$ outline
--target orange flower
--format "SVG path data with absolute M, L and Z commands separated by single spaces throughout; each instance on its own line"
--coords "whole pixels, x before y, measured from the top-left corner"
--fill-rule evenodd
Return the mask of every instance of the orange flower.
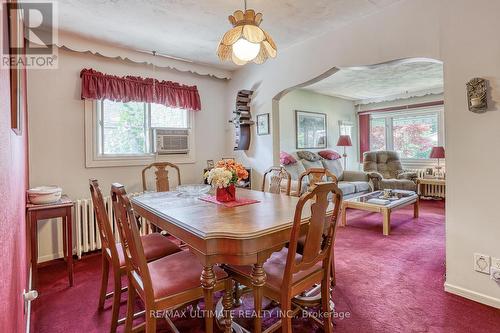
M 235 174 L 238 179 L 238 181 L 247 179 L 249 175 L 247 170 L 244 168 L 242 164 L 238 163 L 234 160 L 233 159 L 230 159 L 226 160 L 222 160 L 217 162 L 216 167 L 219 168 L 223 168 L 232 172 Z

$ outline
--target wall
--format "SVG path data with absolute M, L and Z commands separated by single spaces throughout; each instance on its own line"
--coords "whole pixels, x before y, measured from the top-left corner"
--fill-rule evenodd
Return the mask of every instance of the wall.
M 196 163 L 181 165 L 181 177 L 183 183 L 198 183 L 202 181 L 202 172 L 208 159 L 216 160 L 224 156 L 228 125 L 222 107 L 227 81 L 173 70 L 156 68 L 154 74 L 152 67 L 123 60 L 117 60 L 87 53 L 79 53 L 60 48 L 59 53 L 59 68 L 55 70 L 43 70 L 29 72 L 29 92 L 28 99 L 30 110 L 30 155 L 31 169 L 30 177 L 31 187 L 46 184 L 57 184 L 73 199 L 89 198 L 88 179 L 93 176 L 99 180 L 104 192 L 108 193 L 111 182 L 120 182 L 126 185 L 128 192 L 141 191 L 141 167 L 85 168 L 84 128 L 84 102 L 80 98 L 80 81 L 79 74 L 82 68 L 91 68 L 114 75 L 131 75 L 147 77 L 154 76 L 159 79 L 175 81 L 190 85 L 197 85 L 202 101 L 202 111 L 195 113 Z M 39 228 L 39 254 L 41 262 L 62 255 L 61 231 L 55 223 L 41 222 Z
M 353 102 L 348 100 L 320 94 L 314 92 L 298 89 L 300 90 L 294 90 L 282 97 L 279 102 L 280 146 L 280 151 L 291 152 L 296 152 L 296 129 L 295 110 L 323 113 L 327 114 L 327 137 L 328 148 L 336 150 L 341 153 L 343 152 L 343 147 L 335 147 L 339 136 L 339 120 L 349 121 L 356 125 L 353 128 L 352 137 L 353 147 L 347 147 L 348 161 L 347 168 L 351 170 L 359 168 L 357 164 L 358 148 L 358 139 L 355 110 Z
M 282 91 L 310 80 L 335 67 L 345 67 L 376 64 L 396 59 L 419 57 L 433 58 L 444 62 L 445 112 L 446 141 L 447 145 L 446 258 L 446 290 L 500 308 L 500 286 L 490 280 L 488 276 L 472 271 L 473 253 L 478 252 L 499 257 L 500 213 L 497 209 L 496 191 L 500 186 L 498 174 L 500 137 L 500 60 L 500 40 L 496 34 L 500 29 L 500 22 L 497 18 L 500 8 L 500 2 L 496 0 L 421 0 L 417 1 L 402 1 L 376 14 L 365 17 L 339 29 L 326 32 L 321 36 L 309 39 L 279 52 L 277 59 L 260 66 L 251 65 L 237 72 L 229 84 L 227 107 L 233 103 L 232 98 L 238 89 L 253 88 L 257 91 L 252 103 L 254 114 L 273 112 L 273 98 Z M 490 111 L 485 114 L 474 114 L 467 110 L 465 83 L 476 75 L 490 80 L 491 92 Z M 259 173 L 276 160 L 279 150 L 271 136 L 261 136 L 254 141 L 250 150 L 240 156 Z
M 24 303 L 22 299 L 23 289 L 27 289 L 27 262 L 25 204 L 25 191 L 27 187 L 27 130 L 26 123 L 23 123 L 21 136 L 16 135 L 11 129 L 10 96 L 10 74 L 8 69 L 1 68 L 0 73 L 0 203 L 0 294 L 0 327 L 3 332 L 23 332 L 25 328 L 25 319 L 23 311 Z M 6 26 L 2 25 L 2 43 L 7 40 L 7 31 Z M 0 12 L 2 16 L 7 11 L 3 10 Z M 6 23 L 7 19 L 2 19 L 0 22 Z M 26 119 L 25 113 L 22 119 Z

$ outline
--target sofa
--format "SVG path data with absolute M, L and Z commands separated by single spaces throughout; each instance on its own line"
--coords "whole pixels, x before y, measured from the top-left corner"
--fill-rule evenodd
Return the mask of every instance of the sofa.
M 399 155 L 396 151 L 370 151 L 363 154 L 363 169 L 367 174 L 371 181 L 374 187 L 374 190 L 392 189 L 416 191 L 417 185 L 416 186 L 417 175 L 416 173 L 403 170 Z
M 311 158 L 301 158 L 309 154 L 301 154 L 302 151 L 293 153 L 289 153 L 295 162 L 281 160 L 282 165 L 291 176 L 291 191 L 296 193 L 298 188 L 298 180 L 300 175 L 308 169 L 313 168 L 325 168 L 337 177 L 339 188 L 343 191 L 344 199 L 354 197 L 371 192 L 373 188 L 366 173 L 359 171 L 349 171 L 343 170 L 342 162 L 338 154 L 339 158 L 327 159 L 321 157 L 315 153 L 305 151 L 307 153 L 310 153 Z M 303 192 L 307 189 L 309 180 L 308 181 L 307 177 L 303 180 L 302 191 Z

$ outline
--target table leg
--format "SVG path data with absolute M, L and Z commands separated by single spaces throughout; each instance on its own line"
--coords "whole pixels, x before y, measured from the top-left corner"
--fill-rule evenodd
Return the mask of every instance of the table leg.
M 63 257 L 66 262 L 67 260 L 67 254 L 68 256 L 67 247 L 67 220 L 65 215 L 63 218 L 62 216 L 62 223 L 63 229 L 62 233 L 63 243 Z
M 204 292 L 205 308 L 205 333 L 213 333 L 214 313 L 213 289 L 216 283 L 216 277 L 212 265 L 206 265 L 201 274 L 200 281 Z
M 32 277 L 32 289 L 35 289 L 37 285 L 37 259 L 38 255 L 37 234 L 37 220 L 36 213 L 31 213 L 30 211 L 29 216 L 29 226 L 31 237 L 31 255 Z
M 67 240 L 67 257 L 68 275 L 70 286 L 71 288 L 73 285 L 73 259 L 72 238 L 72 207 L 67 208 L 67 212 L 65 220 L 66 224 Z
M 419 200 L 420 200 L 418 197 L 414 205 L 414 218 L 418 218 L 419 216 Z
M 222 303 L 224 310 L 224 332 L 227 333 L 231 333 L 232 331 L 232 317 L 231 313 L 233 305 L 233 283 L 229 276 L 225 282 L 225 290 L 223 298 Z
M 346 217 L 346 213 L 347 207 L 344 205 L 342 205 L 341 210 L 341 223 L 342 227 L 345 227 L 347 223 Z
M 383 209 L 382 213 L 383 215 L 383 235 L 388 236 L 390 233 L 390 216 L 391 212 L 390 209 Z
M 263 268 L 263 263 L 257 263 L 253 266 L 251 274 L 252 282 L 254 297 L 254 309 L 256 316 L 254 322 L 254 333 L 261 333 L 262 329 L 262 309 L 263 287 L 265 284 L 267 277 L 265 272 Z

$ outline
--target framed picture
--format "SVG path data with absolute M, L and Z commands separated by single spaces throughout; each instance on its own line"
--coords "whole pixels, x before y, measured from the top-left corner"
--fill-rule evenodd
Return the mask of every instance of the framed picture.
M 17 135 L 21 135 L 22 133 L 23 116 L 25 107 L 26 107 L 25 102 L 26 73 L 21 61 L 18 60 L 25 58 L 24 48 L 25 44 L 24 35 L 24 25 L 20 10 L 7 10 L 7 16 L 8 40 L 8 45 L 9 55 L 15 59 L 16 65 L 10 66 L 10 89 L 11 111 L 11 128 Z M 7 5 L 8 9 L 19 9 L 19 3 L 8 3 Z
M 260 135 L 266 135 L 270 134 L 269 119 L 269 113 L 265 113 L 267 114 L 261 114 L 257 115 L 257 134 Z
M 316 113 L 296 110 L 296 149 L 319 149 L 327 147 L 327 115 L 323 113 Z

